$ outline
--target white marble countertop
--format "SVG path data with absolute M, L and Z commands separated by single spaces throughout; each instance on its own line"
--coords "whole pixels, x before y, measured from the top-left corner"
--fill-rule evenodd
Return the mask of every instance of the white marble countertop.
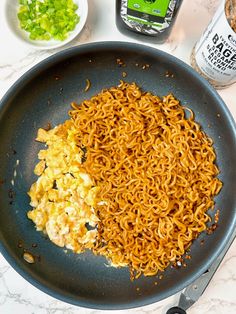
M 50 51 L 38 51 L 24 45 L 13 36 L 7 27 L 4 18 L 4 1 L 0 0 L 0 7 L 0 99 L 10 86 L 27 70 L 35 64 L 52 54 L 67 47 L 95 41 L 120 40 L 121 41 L 136 41 L 120 34 L 116 28 L 115 23 L 115 0 L 88 0 L 89 4 L 89 14 L 87 22 L 81 34 L 72 43 L 58 49 Z M 85 309 L 73 306 L 54 299 L 35 288 L 14 271 L 0 254 L 0 314 L 11 314 L 16 312 L 20 314 L 78 314 L 99 314 L 103 311 Z M 163 45 L 152 45 L 152 46 L 170 53 L 188 63 L 191 50 L 194 44 L 198 39 L 214 13 L 220 0 L 185 0 L 183 4 L 175 26 L 167 42 Z M 236 314 L 236 240 L 234 242 L 213 279 L 198 302 L 188 310 L 188 314 L 218 314 L 223 313 L 232 314 Z M 146 313 L 151 314 L 157 313 L 164 314 L 169 307 L 177 305 L 178 295 L 176 295 L 157 303 L 140 308 L 130 310 L 118 311 L 115 313 L 133 313 L 137 314 Z M 236 121 L 236 83 L 235 85 L 219 92 L 235 119 Z M 115 311 L 107 311 L 107 313 L 114 313 Z

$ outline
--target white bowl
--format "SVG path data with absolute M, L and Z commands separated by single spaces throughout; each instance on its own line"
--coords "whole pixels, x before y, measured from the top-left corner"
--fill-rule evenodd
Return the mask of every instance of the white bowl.
M 73 31 L 69 32 L 68 37 L 64 41 L 60 41 L 52 39 L 48 41 L 34 40 L 29 39 L 29 33 L 21 29 L 19 21 L 17 15 L 19 8 L 19 0 L 5 0 L 5 14 L 7 23 L 9 27 L 12 32 L 18 39 L 27 44 L 35 48 L 40 49 L 52 49 L 60 47 L 66 44 L 72 40 L 80 33 L 84 26 L 87 19 L 88 11 L 88 4 L 87 0 L 73 0 L 78 6 L 76 13 L 80 16 L 80 20 Z

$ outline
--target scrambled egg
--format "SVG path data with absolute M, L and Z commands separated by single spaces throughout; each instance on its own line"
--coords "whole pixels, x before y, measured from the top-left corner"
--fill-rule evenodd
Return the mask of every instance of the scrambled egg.
M 81 164 L 82 152 L 76 143 L 76 131 L 72 121 L 68 120 L 66 122 L 48 131 L 39 128 L 36 140 L 41 142 L 45 142 L 48 147 L 47 149 L 39 151 L 38 157 L 40 161 L 36 166 L 34 171 L 39 177 L 35 183 L 33 183 L 28 193 L 31 199 L 30 205 L 35 209 L 28 212 L 28 218 L 34 222 L 37 230 L 46 233 L 52 242 L 61 247 L 65 247 L 78 253 L 82 252 L 85 248 L 92 248 L 96 238 L 97 233 L 96 226 L 99 220 L 94 211 L 96 196 L 99 188 L 94 186 L 89 175 L 81 171 Z M 91 230 L 86 229 L 88 225 L 95 228 Z

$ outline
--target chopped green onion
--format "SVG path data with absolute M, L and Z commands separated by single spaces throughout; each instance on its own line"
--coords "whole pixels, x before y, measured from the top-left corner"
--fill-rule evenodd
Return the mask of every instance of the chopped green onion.
M 48 40 L 52 39 L 63 41 L 68 37 L 69 32 L 74 30 L 80 19 L 80 18 L 76 13 L 78 6 L 71 0 L 19 0 L 19 10 L 17 15 L 20 22 L 20 27 L 25 31 L 29 32 L 29 38 L 33 40 Z

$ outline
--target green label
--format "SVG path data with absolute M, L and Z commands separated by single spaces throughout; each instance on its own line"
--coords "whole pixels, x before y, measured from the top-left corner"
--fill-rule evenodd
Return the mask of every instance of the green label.
M 128 0 L 127 3 L 127 8 L 133 11 L 133 10 L 141 13 L 145 13 L 154 16 L 165 17 L 170 1 L 171 0 Z

